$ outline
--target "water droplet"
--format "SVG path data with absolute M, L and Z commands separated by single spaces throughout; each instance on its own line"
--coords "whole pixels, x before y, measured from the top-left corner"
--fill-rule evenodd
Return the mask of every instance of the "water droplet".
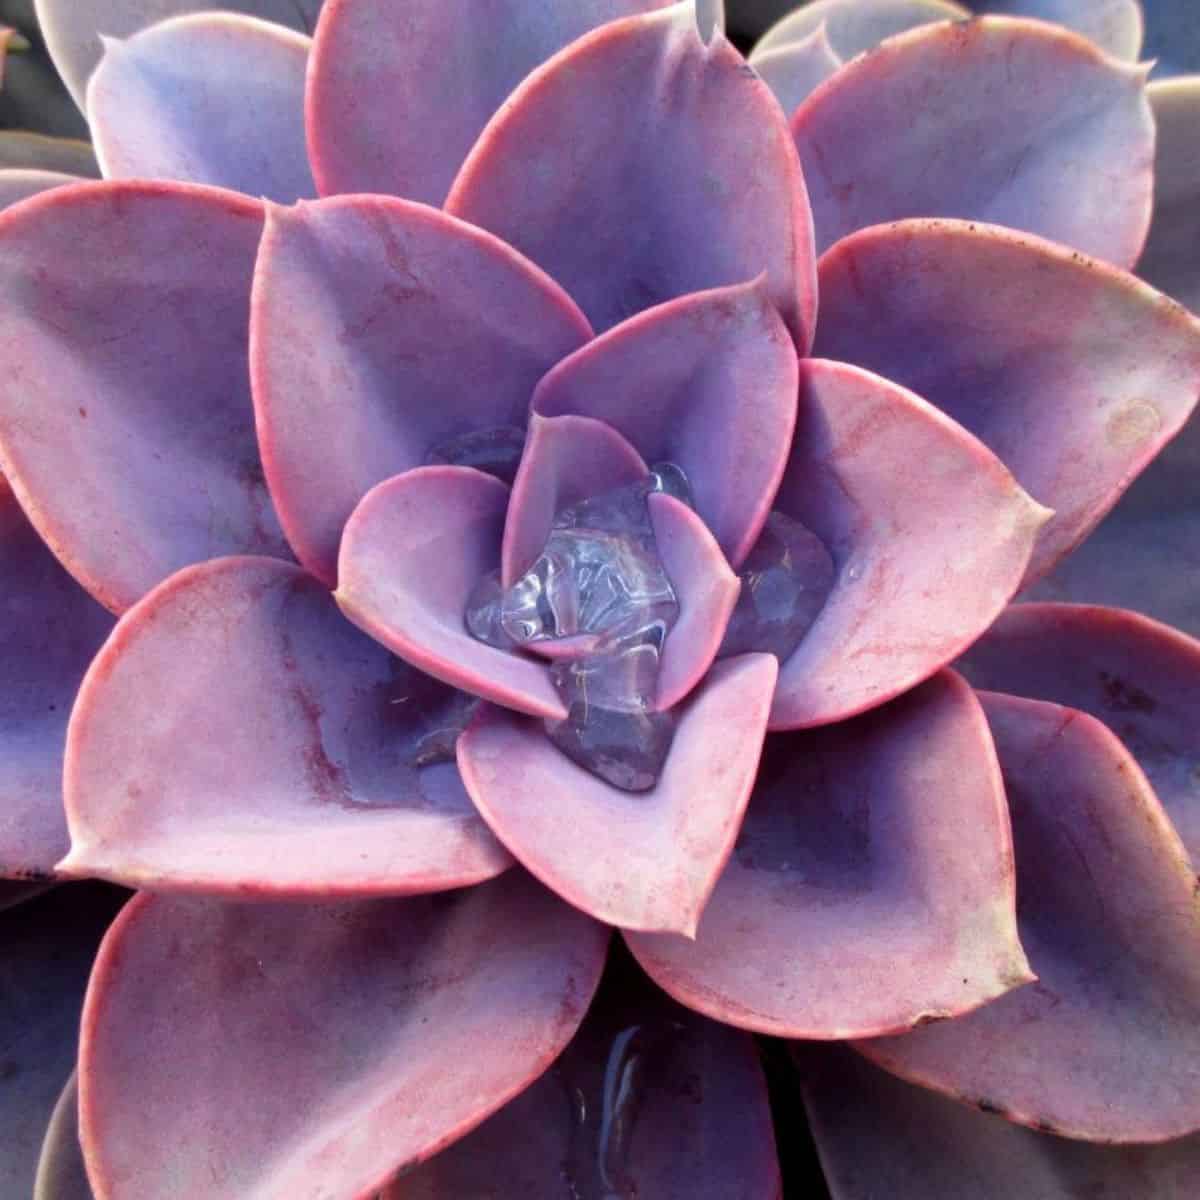
M 761 534 L 744 563 L 740 575 L 742 587 L 719 652 L 721 657 L 754 651 L 771 652 L 783 663 L 794 652 L 822 609 L 832 588 L 835 572 L 831 556 L 820 539 L 799 522 L 777 511 L 770 512 Z
M 427 464 L 442 464 L 471 467 L 493 475 L 509 485 L 513 482 L 522 455 L 525 439 L 525 431 L 519 427 L 506 425 L 466 433 L 442 440 L 431 448 L 426 459 Z

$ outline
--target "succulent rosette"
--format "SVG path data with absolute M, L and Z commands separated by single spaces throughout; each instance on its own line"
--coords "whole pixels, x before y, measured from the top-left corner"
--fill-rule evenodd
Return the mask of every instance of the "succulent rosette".
M 317 5 L 178 15 L 191 5 L 41 2 L 42 25 L 68 87 L 85 104 L 103 180 L 47 187 L 0 213 L 0 439 L 4 646 L 1 864 L 13 883 L 98 878 L 138 889 L 100 945 L 83 1009 L 78 1072 L 58 1102 L 38 1171 L 39 1200 L 204 1197 L 733 1196 L 773 1200 L 783 1185 L 755 1033 L 792 1042 L 829 1186 L 837 1196 L 962 1196 L 984 1172 L 996 1197 L 1098 1188 L 1164 1197 L 1200 1174 L 1200 912 L 1194 895 L 1200 644 L 1128 609 L 1010 600 L 1061 582 L 1095 529 L 1187 421 L 1200 394 L 1200 320 L 1130 272 L 1147 242 L 1179 245 L 1193 178 L 1158 146 L 1145 70 L 1060 25 L 1006 16 L 918 27 L 839 68 L 787 114 L 705 5 L 603 0 L 548 6 L 329 0 L 310 36 L 263 19 L 315 17 Z M 42 1091 L 62 1085 L 64 1036 L 95 935 L 60 892 L 13 911 L 13 980 L 41 976 L 57 930 L 72 932 L 63 989 L 29 990 L 60 1050 L 27 1058 Z M 1169 558 L 1154 548 L 1141 576 L 1112 552 L 1121 587 L 1160 590 Z M 1200 275 L 1193 245 L 1161 257 L 1184 283 Z

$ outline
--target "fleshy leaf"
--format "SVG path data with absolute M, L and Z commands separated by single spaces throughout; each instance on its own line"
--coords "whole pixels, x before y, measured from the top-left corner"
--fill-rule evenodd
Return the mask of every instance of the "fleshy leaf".
M 777 668 L 771 655 L 746 655 L 718 664 L 681 710 L 674 740 L 658 783 L 649 791 L 635 795 L 621 791 L 575 765 L 549 741 L 540 723 L 497 708 L 486 708 L 458 742 L 459 766 L 471 798 L 502 842 L 526 867 L 567 900 L 605 922 L 628 928 L 677 931 L 690 937 L 710 891 L 732 847 L 753 782 Z
M 988 693 L 983 699 L 1001 763 L 1013 826 L 1018 882 L 1018 921 L 1021 939 L 1039 981 L 960 1019 L 899 1036 L 856 1043 L 856 1048 L 896 1074 L 1047 1132 L 1098 1141 L 1161 1141 L 1200 1128 L 1200 899 L 1186 851 L 1133 758 L 1105 726 L 1084 713 L 1050 704 Z
M 457 887 L 491 877 L 511 864 L 471 807 L 451 761 L 420 767 L 406 751 L 421 730 L 416 674 L 347 623 L 323 587 L 297 567 L 267 559 L 235 558 L 213 561 L 177 574 L 129 612 L 90 670 L 73 715 L 69 736 L 66 799 L 73 846 L 62 870 L 151 888 L 271 896 L 405 894 Z
M 462 1136 L 537 1078 L 566 1045 L 583 1017 L 602 968 L 608 932 L 556 900 L 518 871 L 496 881 L 446 896 L 313 905 L 236 904 L 208 899 L 141 896 L 132 901 L 103 944 L 85 1006 L 80 1067 L 81 1137 L 95 1188 L 107 1200 L 177 1200 L 182 1196 L 253 1196 L 258 1200 L 294 1200 L 301 1196 L 366 1196 L 391 1176 Z
M 841 59 L 848 60 L 875 47 L 884 39 L 928 23 L 945 20 L 963 20 L 971 16 L 969 10 L 951 0 L 816 0 L 794 9 L 770 28 L 756 45 L 752 60 L 756 66 L 759 54 L 803 41 L 819 28 L 825 26 L 830 44 Z
M 61 173 L 34 169 L 10 169 L 0 169 L 0 208 L 4 208 L 45 191 L 57 187 L 82 181 L 80 177 Z
M 544 547 L 556 515 L 566 508 L 603 493 L 642 480 L 648 473 L 647 464 L 630 444 L 610 426 L 599 420 L 582 416 L 542 417 L 535 413 L 531 417 L 525 450 L 514 482 L 504 527 L 502 551 L 502 586 L 510 587 L 527 571 Z
M 2 130 L 0 134 L 0 167 L 58 172 L 89 178 L 98 178 L 100 171 L 89 142 L 72 138 L 53 137 L 22 130 Z
M 105 927 L 124 897 L 114 890 L 98 884 L 73 884 L 56 888 L 32 902 L 0 915 L 0 939 L 5 949 L 0 961 L 0 1038 L 4 1047 L 5 1086 L 0 1089 L 0 1117 L 5 1136 L 0 1144 L 0 1194 L 20 1200 L 32 1195 L 42 1139 L 60 1093 L 73 1067 L 84 992 L 93 958 Z
M 916 391 L 980 438 L 1006 463 L 1024 489 L 1056 512 L 1039 539 L 1023 585 L 1042 576 L 1092 530 L 1125 489 L 1188 418 L 1200 394 L 1200 321 L 1132 276 L 1022 233 L 960 222 L 915 221 L 861 231 L 838 244 L 821 260 L 822 315 L 817 352 L 863 366 Z
M 79 1138 L 78 1119 L 78 1086 L 76 1073 L 72 1073 L 52 1113 L 38 1163 L 33 1196 L 33 1200 L 95 1200 L 88 1181 Z
M 0 455 L 13 488 L 43 539 L 95 598 L 119 613 L 181 566 L 226 553 L 288 554 L 261 474 L 245 357 L 251 269 L 262 224 L 261 204 L 228 192 L 191 186 L 130 182 L 81 184 L 53 190 L 0 214 L 0 315 L 9 341 L 21 349 L 0 362 Z
M 626 933 L 626 940 L 645 970 L 673 997 L 716 1020 L 776 1036 L 839 1039 L 902 1029 L 966 1012 L 1031 978 L 1016 933 L 1010 833 L 999 772 L 982 712 L 963 680 L 944 672 L 885 708 L 826 729 L 768 737 L 758 782 L 734 850 L 702 917 L 694 943 L 676 936 Z
M 5 481 L 0 476 L 0 660 L 4 665 L 0 683 L 0 876 L 48 876 L 67 848 L 67 833 L 62 807 L 62 761 L 69 713 L 86 668 L 113 625 L 112 617 L 81 590 L 50 554 L 25 519 Z
M 54 64 L 67 87 L 82 109 L 88 78 L 102 57 L 101 35 L 114 38 L 124 38 L 164 19 L 215 7 L 212 0 L 35 0 L 38 22 Z M 275 22 L 310 34 L 323 0 L 221 0 L 220 7 Z
M 482 11 L 474 0 L 429 0 L 397 6 L 362 0 L 328 0 L 317 32 L 307 101 L 313 164 L 323 193 L 376 193 L 397 195 L 435 205 L 442 204 L 461 165 L 487 122 L 525 76 L 556 52 L 605 22 L 665 7 L 671 0 L 578 0 L 530 5 L 527 0 L 501 0 Z
M 493 237 L 424 206 L 380 197 L 355 197 L 302 204 L 292 209 L 270 208 L 257 268 L 251 326 L 251 368 L 265 469 L 285 528 L 301 562 L 326 583 L 334 584 L 341 529 L 365 493 L 387 477 L 428 462 L 431 449 L 451 436 L 504 426 L 523 428 L 535 383 L 557 360 L 587 341 L 591 331 L 576 307 L 547 276 Z
M 837 1200 L 964 1200 L 1082 1200 L 1086 1198 L 1121 1200 L 1174 1200 L 1200 1193 L 1200 1135 L 1157 1146 L 1106 1146 L 1043 1134 L 955 1102 L 883 1072 L 843 1046 L 794 1046 L 810 1122 L 829 1184 Z
M 1195 770 L 1200 760 L 1200 642 L 1130 611 L 1092 606 L 1053 604 L 1021 604 L 1009 608 L 983 638 L 970 648 L 962 669 L 974 686 L 1064 705 L 1086 712 L 1107 724 L 1138 761 L 1196 863 L 1200 867 L 1200 801 Z
M 453 185 L 446 210 L 494 232 L 542 266 L 571 293 L 599 331 L 647 308 L 694 291 L 744 282 L 766 272 L 766 293 L 802 346 L 808 346 L 815 314 L 811 218 L 800 170 L 783 115 L 770 92 L 720 32 L 706 45 L 697 31 L 692 1 L 610 24 L 575 42 L 525 79 L 482 134 Z
M 792 113 L 811 92 L 842 65 L 842 60 L 832 48 L 826 34 L 825 25 L 821 24 L 805 38 L 754 53 L 750 63 L 771 89 L 786 114 Z
M 576 414 L 603 420 L 623 435 L 648 463 L 671 461 L 683 469 L 692 488 L 694 505 L 734 567 L 739 566 L 758 536 L 783 472 L 796 421 L 797 359 L 792 345 L 760 282 L 687 296 L 648 311 L 603 334 L 559 364 L 538 385 L 533 398 L 533 412 L 548 417 Z
M 810 192 L 818 245 L 822 250 L 859 228 L 909 217 L 945 217 L 990 222 L 1036 233 L 1124 267 L 1136 262 L 1149 227 L 1153 180 L 1154 122 L 1145 93 L 1145 69 L 1110 59 L 1077 34 L 1044 23 L 987 16 L 969 22 L 937 23 L 899 36 L 852 63 L 816 91 L 792 117 L 792 127 Z
M 614 946 L 606 976 L 579 1032 L 555 1065 L 526 1091 L 465 1139 L 393 1183 L 382 1200 L 463 1200 L 496 1197 L 689 1197 L 693 1200 L 778 1200 L 780 1183 L 764 1079 L 751 1038 L 707 1020 L 670 1002 L 647 982 Z
M 106 178 L 154 178 L 219 186 L 285 203 L 316 194 L 306 155 L 303 110 L 304 81 L 310 42 L 304 36 L 272 23 L 227 13 L 202 13 L 164 21 L 125 40 L 106 39 L 104 58 L 87 83 L 87 112 L 97 152 Z
M 815 533 L 832 555 L 837 571 L 833 589 L 808 633 L 782 667 L 771 719 L 773 729 L 812 726 L 840 720 L 888 700 L 936 672 L 987 628 L 1011 597 L 1024 572 L 1037 535 L 1049 514 L 1032 501 L 987 448 L 923 400 L 893 383 L 846 364 L 814 359 L 801 362 L 800 416 L 788 466 L 774 506 Z
M 1195 312 L 1200 312 L 1200 141 L 1195 134 L 1200 125 L 1200 75 L 1151 83 L 1147 88 L 1157 127 L 1154 210 L 1148 239 L 1137 269 L 1139 275 Z
M 566 714 L 543 665 L 525 655 L 483 643 L 470 635 L 465 622 L 466 602 L 481 578 L 498 566 L 508 489 L 494 478 L 468 467 L 436 466 L 413 470 L 380 484 L 369 492 L 346 525 L 339 563 L 340 586 L 335 599 L 353 622 L 405 660 L 447 683 L 509 707 L 544 718 L 562 719 Z
M 1063 25 L 1082 35 L 1111 55 L 1131 62 L 1137 60 L 1142 41 L 1143 19 L 1138 0 L 987 0 L 980 7 L 990 12 L 1010 14 L 1019 17 L 1028 17 Z

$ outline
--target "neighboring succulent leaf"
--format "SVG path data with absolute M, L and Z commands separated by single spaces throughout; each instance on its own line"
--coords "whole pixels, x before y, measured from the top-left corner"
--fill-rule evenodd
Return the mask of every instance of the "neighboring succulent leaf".
M 478 882 L 505 870 L 511 863 L 472 808 L 451 760 L 419 769 L 409 761 L 425 715 L 416 674 L 346 622 L 323 586 L 296 567 L 270 559 L 237 558 L 212 561 L 175 575 L 129 612 L 90 670 L 75 709 L 69 735 L 66 801 L 73 845 L 63 871 L 115 879 L 133 886 L 247 896 L 345 896 L 431 892 Z
M 0 1090 L 0 1194 L 18 1200 L 32 1195 L 42 1139 L 61 1091 L 73 1068 L 85 986 L 100 937 L 125 896 L 98 884 L 73 884 L 56 888 L 30 903 L 0 914 L 0 1027 L 5 1085 Z
M 217 7 L 211 0 L 36 0 L 37 16 L 50 53 L 67 88 L 82 109 L 88 79 L 104 53 L 100 37 L 125 38 L 163 19 Z M 321 6 L 321 0 L 221 0 L 220 7 L 282 24 L 305 33 L 311 33 Z
M 1025 571 L 1038 533 L 1050 515 L 1032 500 L 984 445 L 920 398 L 893 383 L 846 364 L 814 359 L 801 362 L 800 414 L 791 457 L 774 506 L 820 537 L 838 569 L 833 589 L 808 633 L 782 667 L 771 719 L 772 729 L 828 724 L 881 704 L 923 680 L 954 658 L 988 627 L 1011 597 Z
M 1048 1132 L 1096 1141 L 1163 1141 L 1200 1129 L 1200 905 L 1194 868 L 1168 818 L 1132 757 L 1105 725 L 1083 713 L 1051 704 L 988 693 L 983 698 L 1000 759 L 1013 823 L 1020 937 L 1038 981 L 961 1018 L 897 1037 L 858 1042 L 856 1048 L 898 1075 Z
M 459 741 L 459 762 L 467 790 L 497 836 L 524 865 L 561 896 L 602 921 L 627 928 L 678 932 L 689 938 L 734 842 L 754 779 L 778 666 L 771 655 L 747 655 L 718 664 L 679 711 L 679 724 L 661 776 L 653 789 L 637 796 L 615 788 L 576 765 L 549 741 L 540 722 L 489 707 Z
M 567 715 L 543 664 L 519 652 L 500 649 L 473 638 L 464 621 L 468 598 L 482 577 L 498 567 L 509 490 L 494 477 L 464 467 L 432 466 L 406 472 L 371 489 L 347 524 L 340 555 L 338 603 L 353 622 L 392 651 L 437 678 L 502 705 L 543 718 L 562 719 Z
M 131 903 L 102 946 L 85 1005 L 80 1063 L 81 1132 L 93 1185 L 106 1200 L 177 1200 L 182 1196 L 253 1196 L 261 1200 L 295 1200 L 300 1196 L 361 1196 L 464 1135 L 533 1082 L 562 1051 L 579 1026 L 600 976 L 609 932 L 557 900 L 519 871 L 490 883 L 444 896 L 312 905 L 238 904 L 207 899 L 140 896 Z
M 288 554 L 263 478 L 255 436 L 245 353 L 251 271 L 263 220 L 261 203 L 223 191 L 172 183 L 86 183 L 56 189 L 0 214 L 0 314 L 11 349 L 0 364 L 0 455 L 13 488 L 41 537 L 95 598 L 119 613 L 181 566 L 225 553 Z
M 843 240 L 822 258 L 820 271 L 822 311 L 816 352 L 863 366 L 916 391 L 979 437 L 1007 464 L 1024 489 L 1056 512 L 1040 537 L 1023 584 L 1035 582 L 1090 533 L 1123 492 L 1185 422 L 1200 396 L 1200 321 L 1134 277 L 1069 250 L 1014 231 L 958 221 L 909 221 L 862 231 Z
M 73 1071 L 54 1108 L 42 1147 L 38 1163 L 33 1200 L 95 1200 L 88 1181 L 79 1138 L 78 1115 L 78 1087 L 77 1074 Z
M 626 933 L 626 940 L 649 976 L 679 1001 L 721 1022 L 779 1036 L 841 1039 L 868 1036 L 966 1012 L 1032 978 L 1017 938 L 1010 833 L 999 772 L 982 712 L 964 681 L 945 671 L 885 708 L 827 729 L 769 737 L 759 778 L 735 848 L 703 914 L 694 942 L 678 936 Z
M 68 719 L 83 673 L 113 625 L 112 617 L 86 594 L 52 557 L 26 520 L 4 480 L 0 477 L 0 698 L 0 876 L 48 877 L 68 846 L 62 803 L 62 766 Z
M 54 172 L 34 169 L 0 169 L 0 208 L 4 208 L 45 191 L 68 184 L 82 182 L 81 177 Z
M 766 272 L 766 292 L 802 347 L 810 341 L 815 307 L 810 213 L 802 179 L 785 120 L 769 90 L 720 32 L 707 45 L 698 34 L 692 1 L 610 24 L 572 44 L 524 80 L 480 136 L 447 198 L 446 210 L 498 234 L 549 272 L 577 301 L 599 331 L 652 306 L 693 291 L 744 282 Z
M 759 535 L 783 473 L 796 422 L 797 362 L 788 334 L 760 281 L 688 295 L 642 313 L 605 333 L 561 362 L 540 381 L 533 397 L 533 412 L 549 418 L 575 414 L 603 420 L 627 439 L 647 463 L 670 461 L 683 468 L 693 490 L 695 506 L 731 563 L 739 567 Z
M 251 371 L 265 470 L 285 529 L 301 563 L 332 587 L 343 526 L 364 494 L 385 478 L 428 462 L 431 449 L 449 437 L 501 426 L 524 428 L 533 386 L 560 358 L 588 340 L 592 330 L 568 297 L 538 269 L 491 236 L 421 205 L 379 197 L 323 200 L 289 209 L 270 207 L 257 267 L 251 325 Z
M 667 1200 L 779 1200 L 780 1181 L 765 1085 L 752 1040 L 744 1034 L 710 1022 L 674 1004 L 646 982 L 615 948 L 605 978 L 580 1030 L 553 1068 L 474 1133 L 390 1185 L 383 1200 L 452 1200 L 525 1196 L 533 1200 L 560 1196 L 625 1195 Z
M 305 144 L 303 98 L 310 39 L 270 22 L 227 13 L 206 13 L 167 20 L 124 40 L 106 39 L 104 57 L 87 84 L 87 110 L 97 154 L 106 178 L 150 178 L 219 186 L 284 203 L 315 195 Z
M 837 73 L 799 108 L 791 120 L 809 191 L 820 250 L 863 227 L 906 218 L 949 217 L 1009 226 L 1050 238 L 1121 266 L 1133 265 L 1142 248 L 1150 221 L 1153 181 L 1154 123 L 1145 91 L 1145 69 L 1108 58 L 1079 35 L 1043 23 L 989 16 L 963 23 L 938 23 L 896 37 Z
M 983 638 L 970 648 L 961 669 L 975 687 L 1052 702 L 1081 710 L 1104 722 L 1138 760 L 1198 868 L 1200 864 L 1200 790 L 1197 786 L 1200 757 L 1200 643 L 1174 630 L 1128 611 L 1084 605 L 1020 604 L 1009 608 Z
M 901 1081 L 842 1046 L 795 1045 L 793 1052 L 802 1077 L 809 1120 L 833 1196 L 838 1200 L 1014 1200 L 1102 1200 L 1176 1200 L 1200 1193 L 1200 1135 L 1155 1146 L 1106 1146 L 1039 1133 Z
M 92 148 L 88 142 L 75 139 L 54 137 L 18 130 L 2 130 L 0 134 L 0 167 L 45 171 L 75 175 L 87 178 L 98 178 L 100 173 Z
M 843 65 L 843 61 L 832 48 L 823 23 L 801 40 L 786 43 L 751 55 L 750 63 L 771 89 L 786 114 L 790 115 L 816 87 Z
M 487 122 L 525 76 L 571 42 L 603 23 L 665 7 L 671 0 L 574 0 L 567 4 L 501 0 L 481 8 L 475 0 L 420 0 L 388 5 L 366 0 L 329 0 L 318 29 L 308 95 L 312 157 L 322 194 L 367 192 L 396 195 L 434 205 L 442 204 L 458 171 Z
M 1029 17 L 1063 25 L 1082 35 L 1112 56 L 1133 62 L 1138 58 L 1143 36 L 1143 16 L 1138 0 L 977 0 L 976 9 L 982 12 L 1004 13 L 1019 17 Z
M 963 20 L 971 15 L 969 9 L 951 0 L 814 0 L 797 6 L 770 27 L 755 47 L 752 61 L 764 52 L 803 41 L 822 26 L 826 28 L 830 44 L 841 59 L 848 60 L 875 47 L 886 38 L 929 23 L 945 20 Z

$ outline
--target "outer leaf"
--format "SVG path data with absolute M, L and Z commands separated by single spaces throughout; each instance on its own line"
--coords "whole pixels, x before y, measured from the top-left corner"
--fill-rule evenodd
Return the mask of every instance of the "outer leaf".
M 0 660 L 4 665 L 0 690 L 0 875 L 46 877 L 68 846 L 62 803 L 62 759 L 69 713 L 85 669 L 112 626 L 112 618 L 80 589 L 48 552 L 22 514 L 4 480 L 0 476 Z
M 1023 234 L 959 222 L 915 221 L 861 231 L 834 247 L 821 262 L 822 316 L 817 352 L 856 363 L 917 391 L 991 446 L 1032 496 L 1055 509 L 1055 516 L 1043 532 L 1024 581 L 1026 585 L 1043 575 L 1093 529 L 1129 484 L 1185 422 L 1200 394 L 1200 321 L 1131 276 Z
M 123 38 L 166 18 L 214 7 L 205 0 L 36 0 L 35 4 L 39 25 L 57 69 L 68 89 L 82 108 L 87 79 L 103 54 L 100 35 Z M 222 0 L 220 7 L 252 15 L 310 33 L 321 5 L 321 0 Z
M 78 1086 L 76 1073 L 72 1073 L 53 1111 L 39 1158 L 33 1196 L 33 1200 L 95 1200 L 88 1180 L 79 1139 L 78 1118 Z
M 319 26 L 308 94 L 309 126 L 314 165 L 322 193 L 355 192 L 394 194 L 435 205 L 442 204 L 457 172 L 486 123 L 525 76 L 560 49 L 605 22 L 664 7 L 671 0 L 576 0 L 568 4 L 530 4 L 517 0 L 493 0 L 484 8 L 470 0 L 434 0 L 401 6 L 380 5 L 369 0 L 329 0 Z
M 982 713 L 964 681 L 946 671 L 886 708 L 829 729 L 768 739 L 760 779 L 732 856 L 705 910 L 694 943 L 675 936 L 626 933 L 626 939 L 644 969 L 673 997 L 714 1019 L 777 1036 L 839 1039 L 877 1034 L 963 1013 L 1032 978 L 1016 936 L 1010 835 L 999 773 Z
M 775 505 L 816 534 L 830 552 L 838 571 L 833 589 L 804 640 L 782 666 L 771 720 L 773 729 L 828 724 L 881 704 L 932 675 L 980 635 L 1006 605 L 1026 568 L 1038 532 L 1048 517 L 981 443 L 916 396 L 886 380 L 845 364 L 813 359 L 801 363 L 800 417 L 791 456 Z
M 497 479 L 465 467 L 425 467 L 394 477 L 370 491 L 347 524 L 339 564 L 340 586 L 335 598 L 349 619 L 401 657 L 441 680 L 500 704 L 541 717 L 561 719 L 567 715 L 543 665 L 520 652 L 499 649 L 474 639 L 467 631 L 464 618 L 468 598 L 480 579 L 498 566 L 508 490 Z
M 9 479 L 35 527 L 76 578 L 105 606 L 120 612 L 178 567 L 225 553 L 241 551 L 283 555 L 287 552 L 264 484 L 254 432 L 245 359 L 250 273 L 263 215 L 259 203 L 215 189 L 133 182 L 85 184 L 54 190 L 0 214 L 0 318 L 10 350 L 0 368 L 0 453 Z
M 267 559 L 235 558 L 207 563 L 175 575 L 129 612 L 90 670 L 76 706 L 69 735 L 66 799 L 73 846 L 62 870 L 111 878 L 136 886 L 249 895 L 394 895 L 441 890 L 493 877 L 511 863 L 473 810 L 451 763 L 417 770 L 405 759 L 420 718 L 411 672 L 346 622 L 324 589 L 297 567 Z
M 1111 55 L 1133 62 L 1139 57 L 1143 32 L 1143 16 L 1138 0 L 988 0 L 987 11 L 1029 17 L 1061 24 L 1079 33 Z
M 462 434 L 505 425 L 523 427 L 534 384 L 557 360 L 585 342 L 592 332 L 576 307 L 542 272 L 489 235 L 420 205 L 382 198 L 351 197 L 270 210 L 257 268 L 251 325 L 251 370 L 265 469 L 288 536 L 302 563 L 330 586 L 336 581 L 337 554 L 343 526 L 368 489 L 392 475 L 425 463 L 433 446 Z
M 951 1101 L 927 1089 L 915 1087 L 881 1071 L 844 1047 L 797 1046 L 794 1051 L 804 1079 L 805 1102 L 831 1190 L 836 1200 L 961 1200 L 969 1195 L 974 1200 L 1079 1200 L 1083 1197 L 1177 1200 L 1200 1191 L 1200 1137 L 1194 1136 L 1160 1146 L 1103 1146 L 1042 1134 Z
M 822 26 L 826 27 L 831 45 L 844 61 L 875 47 L 886 38 L 935 21 L 968 19 L 970 10 L 950 0 L 814 0 L 794 9 L 771 26 L 756 45 L 753 59 L 763 52 L 803 41 Z
M 220 186 L 286 203 L 316 194 L 306 156 L 302 100 L 310 39 L 268 22 L 231 14 L 205 13 L 162 22 L 123 41 L 106 39 L 105 56 L 87 84 L 87 113 L 105 178 L 156 178 Z
M 52 188 L 82 181 L 80 177 L 61 173 L 34 169 L 0 169 L 0 209 Z
M 897 1074 L 1048 1132 L 1100 1141 L 1159 1141 L 1200 1128 L 1200 899 L 1188 855 L 1136 763 L 1104 725 L 1083 713 L 1036 701 L 987 694 L 985 705 L 1001 761 L 1014 830 L 1021 939 L 1039 981 L 960 1019 L 893 1038 L 856 1043 L 858 1049 Z
M 90 144 L 81 140 L 48 136 L 21 130 L 0 130 L 0 167 L 50 171 L 92 178 L 99 176 L 99 168 Z
M 460 1200 L 490 1196 L 558 1197 L 626 1194 L 659 1198 L 686 1196 L 694 1200 L 778 1200 L 780 1184 L 764 1080 L 751 1038 L 671 1004 L 632 969 L 614 970 L 612 962 L 580 1032 L 553 1067 L 517 1099 L 464 1140 L 392 1184 L 384 1200 Z
M 1197 865 L 1200 865 L 1200 796 L 1197 792 L 1195 770 L 1200 757 L 1200 643 L 1173 630 L 1128 611 L 1080 605 L 1022 604 L 1009 608 L 981 640 L 971 647 L 962 670 L 976 687 L 1062 704 L 1088 713 L 1107 724 L 1137 759 Z
M 802 40 L 787 43 L 752 55 L 751 64 L 771 89 L 786 114 L 791 114 L 814 89 L 843 65 L 843 61 L 831 47 L 823 23 Z
M 622 434 L 649 463 L 668 460 L 682 467 L 693 488 L 695 507 L 734 566 L 739 566 L 759 535 L 784 469 L 796 421 L 797 362 L 794 348 L 760 281 L 687 296 L 643 313 L 602 335 L 560 363 L 541 380 L 533 397 L 533 411 L 545 417 L 578 414 L 602 420 Z
M 132 902 L 102 947 L 85 1006 L 80 1071 L 82 1138 L 95 1189 L 106 1200 L 175 1200 L 182 1195 L 244 1196 L 262 1200 L 306 1200 L 368 1194 L 399 1169 L 414 1164 L 462 1136 L 539 1076 L 573 1036 L 599 978 L 608 932 L 557 902 L 518 872 L 448 898 L 418 898 L 317 906 L 247 905 L 142 896 Z
M 459 740 L 459 765 L 469 793 L 497 836 L 526 867 L 567 900 L 604 922 L 627 928 L 674 931 L 691 938 L 701 911 L 733 844 L 753 784 L 777 667 L 772 655 L 745 655 L 717 665 L 684 708 L 666 764 L 655 788 L 642 795 L 620 791 L 574 764 L 549 741 L 539 723 L 490 707 Z
M 721 33 L 706 44 L 697 32 L 692 1 L 610 24 L 572 44 L 528 77 L 484 131 L 451 189 L 446 210 L 498 234 L 538 263 L 567 288 L 599 331 L 649 307 L 693 291 L 743 282 L 767 272 L 767 293 L 802 347 L 810 340 L 815 310 L 810 217 L 804 186 L 782 114 L 768 90 Z
M 1154 124 L 1145 92 L 1145 69 L 1110 59 L 1080 36 L 1047 24 L 988 16 L 966 23 L 939 23 L 898 36 L 829 79 L 793 116 L 792 126 L 810 191 L 819 247 L 823 249 L 859 228 L 904 218 L 940 216 L 990 222 L 1037 233 L 1125 267 L 1137 261 L 1150 221 L 1153 179 Z

